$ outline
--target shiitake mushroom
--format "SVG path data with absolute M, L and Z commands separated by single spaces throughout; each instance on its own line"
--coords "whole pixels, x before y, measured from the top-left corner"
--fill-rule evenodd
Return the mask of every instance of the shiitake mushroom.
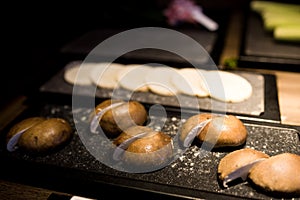
M 118 147 L 122 146 L 123 143 L 129 139 L 135 137 L 137 137 L 128 144 L 124 150 L 123 155 L 120 159 L 121 159 L 128 165 L 135 167 L 152 167 L 154 168 L 168 164 L 173 155 L 173 142 L 171 137 L 163 132 L 154 130 L 148 127 L 142 126 L 132 126 L 123 132 L 115 139 L 113 143 Z M 118 151 L 118 149 L 115 150 Z
M 238 146 L 244 144 L 247 138 L 248 133 L 246 128 L 242 121 L 233 115 L 219 115 L 208 113 L 202 113 L 193 116 L 187 119 L 187 120 L 183 125 L 181 129 L 180 137 L 180 141 L 187 147 L 189 142 L 185 140 L 192 140 L 196 137 L 198 142 L 206 142 L 214 145 L 214 148 L 225 147 L 233 147 Z M 193 138 L 189 138 L 191 133 L 194 133 Z
M 147 112 L 144 106 L 140 103 L 136 101 L 131 101 L 113 100 L 109 99 L 104 101 L 97 105 L 91 117 L 91 131 L 95 133 L 96 127 L 99 125 L 95 123 L 92 123 L 96 121 L 100 126 L 108 138 L 114 138 L 118 136 L 122 131 L 132 126 L 138 125 L 142 125 L 146 122 L 147 118 Z
M 236 150 L 229 153 L 221 159 L 218 165 L 218 177 L 220 180 L 224 180 L 227 175 L 228 175 L 239 168 L 251 163 L 252 162 L 257 160 L 269 158 L 269 157 L 270 156 L 265 153 L 264 152 L 249 148 L 245 148 L 237 150 Z
M 74 133 L 69 123 L 65 119 L 59 118 L 30 117 L 19 122 L 11 127 L 6 137 L 7 149 L 9 151 L 14 151 L 17 147 L 24 151 L 34 153 L 46 153 L 50 151 L 58 148 L 65 144 L 71 138 Z
M 284 195 L 298 197 L 300 196 L 300 156 L 296 154 L 286 152 L 286 153 L 277 154 L 259 163 L 251 168 L 249 174 L 249 178 L 253 184 L 264 191 L 280 195 Z

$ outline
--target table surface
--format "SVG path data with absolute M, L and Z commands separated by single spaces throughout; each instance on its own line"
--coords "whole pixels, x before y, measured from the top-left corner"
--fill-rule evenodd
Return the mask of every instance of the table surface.
M 276 76 L 277 82 L 278 97 L 282 124 L 299 126 L 300 124 L 300 80 L 300 73 L 295 72 L 277 71 L 273 70 L 255 69 L 251 68 L 251 69 L 244 68 L 240 70 L 259 72 L 260 73 L 272 74 Z M 69 194 L 60 193 L 56 191 L 52 191 L 47 189 L 34 187 L 9 180 L 0 180 L 0 193 L 1 199 L 15 199 L 35 199 L 39 200 L 50 199 L 49 197 L 54 194 L 68 195 Z M 240 34 L 239 29 L 239 18 L 236 16 L 241 13 L 234 13 L 231 17 L 237 20 L 229 24 L 229 31 L 225 43 L 225 47 L 220 59 L 223 61 L 227 58 L 231 58 L 237 55 L 238 53 L 239 40 L 235 38 Z M 0 118 L 0 129 L 4 127 L 21 112 L 25 109 L 24 105 L 22 103 L 26 100 L 26 96 L 19 96 L 12 100 L 6 107 L 2 108 Z
M 299 126 L 300 124 L 300 89 L 300 73 L 290 72 L 278 71 L 270 70 L 254 69 L 256 70 L 250 69 L 249 70 L 251 71 L 255 71 L 261 73 L 266 73 L 276 75 L 279 106 L 281 116 L 281 120 L 282 124 L 293 125 Z

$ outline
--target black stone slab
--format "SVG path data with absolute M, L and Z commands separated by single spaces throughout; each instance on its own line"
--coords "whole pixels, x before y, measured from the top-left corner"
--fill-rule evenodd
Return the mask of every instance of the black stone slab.
M 262 17 L 255 12 L 249 11 L 245 18 L 245 24 L 240 54 L 239 59 L 239 67 L 256 68 L 263 68 L 268 69 L 300 72 L 300 43 L 284 42 L 276 41 L 273 37 L 272 32 L 267 32 L 264 30 Z
M 124 196 L 128 195 L 128 191 L 137 191 L 138 193 L 151 195 L 162 198 L 164 197 L 191 198 L 244 199 L 274 199 L 273 194 L 263 192 L 255 189 L 252 185 L 247 182 L 235 185 L 227 189 L 222 188 L 217 178 L 217 167 L 220 159 L 230 152 L 236 149 L 248 147 L 265 152 L 271 156 L 286 152 L 300 154 L 299 130 L 293 127 L 287 127 L 271 124 L 258 124 L 245 122 L 248 133 L 248 137 L 245 145 L 232 149 L 226 149 L 207 151 L 201 148 L 201 145 L 194 143 L 181 155 L 167 166 L 156 171 L 145 173 L 129 173 L 122 171 L 116 170 L 102 163 L 90 154 L 85 147 L 79 137 L 78 132 L 87 130 L 85 129 L 91 109 L 83 107 L 75 110 L 81 118 L 73 119 L 73 112 L 70 104 L 58 103 L 56 102 L 63 102 L 63 98 L 52 102 L 32 101 L 29 109 L 9 125 L 1 134 L 1 143 L 0 154 L 1 164 L 5 172 L 1 176 L 23 182 L 38 186 L 81 195 L 98 197 L 109 192 L 114 191 L 113 196 L 117 193 L 123 191 Z M 61 117 L 69 121 L 76 133 L 70 142 L 63 148 L 50 154 L 41 156 L 33 156 L 18 150 L 14 152 L 7 152 L 5 148 L 4 139 L 5 135 L 11 126 L 20 120 L 30 116 Z M 158 115 L 153 118 L 155 120 L 167 120 L 161 130 L 172 137 L 175 140 L 177 132 L 182 124 L 193 113 L 186 113 L 183 116 L 176 112 L 167 112 L 168 116 L 164 119 Z M 99 144 L 92 135 L 88 144 Z M 102 143 L 104 146 L 110 144 Z
M 180 101 L 180 106 L 177 97 L 171 96 L 163 96 L 155 94 L 151 92 L 136 92 L 132 94 L 129 90 L 118 89 L 114 96 L 118 95 L 124 98 L 130 98 L 144 103 L 157 104 L 174 107 L 180 110 L 180 107 L 189 109 L 198 109 L 210 111 L 234 113 L 235 114 L 250 118 L 252 117 L 280 122 L 280 116 L 277 93 L 276 78 L 272 75 L 268 75 L 239 71 L 231 71 L 234 73 L 238 74 L 246 78 L 251 84 L 253 88 L 253 93 L 251 97 L 243 102 L 231 103 L 225 103 L 208 97 L 198 98 L 198 105 L 191 104 L 195 99 L 192 97 L 185 95 L 180 95 L 181 103 Z M 64 81 L 64 74 L 65 70 L 76 66 L 83 61 L 73 61 L 68 63 L 55 75 L 40 87 L 40 92 L 47 93 L 54 93 L 72 95 L 73 93 L 73 85 Z M 95 98 L 112 98 L 113 90 L 98 87 L 95 92 Z M 77 88 L 80 94 L 84 96 L 91 96 L 90 90 L 90 86 L 78 86 Z M 96 86 L 92 86 L 93 89 Z
M 111 29 L 106 29 L 94 30 L 87 32 L 81 36 L 63 46 L 60 51 L 62 55 L 71 58 L 79 58 L 83 59 L 98 45 L 105 40 L 110 38 L 127 30 L 127 29 Z M 185 59 L 173 53 L 166 51 L 158 49 L 148 48 L 144 48 L 129 52 L 123 55 L 118 55 L 117 59 L 123 62 L 151 62 L 167 64 L 179 65 L 183 63 L 187 63 Z M 193 29 L 190 28 L 186 29 L 170 29 L 178 32 L 190 37 L 202 46 L 212 58 L 217 65 L 220 50 L 220 46 L 222 42 L 218 41 L 223 39 L 219 32 L 211 32 L 206 30 L 200 29 Z M 110 51 L 108 47 L 107 52 L 98 52 L 94 55 L 95 59 L 100 58 L 104 59 L 111 57 L 115 57 L 114 51 Z M 207 62 L 198 55 L 194 54 L 194 57 L 189 56 L 189 60 L 201 65 L 205 64 Z M 164 44 L 168 39 L 168 35 L 162 34 L 156 37 L 156 41 Z M 189 46 L 184 46 L 184 44 L 180 46 L 181 50 L 188 49 L 189 53 L 193 47 Z M 138 41 L 138 38 L 135 39 Z

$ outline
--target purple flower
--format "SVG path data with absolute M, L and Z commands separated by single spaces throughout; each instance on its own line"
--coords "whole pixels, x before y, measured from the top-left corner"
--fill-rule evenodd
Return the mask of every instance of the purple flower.
M 178 22 L 199 23 L 203 25 L 208 29 L 212 31 L 214 31 L 218 29 L 218 24 L 211 19 L 207 17 L 207 16 L 203 14 L 202 9 L 199 5 L 196 5 L 194 1 L 190 0 L 174 0 L 169 4 L 168 8 L 165 9 L 163 13 L 167 18 L 167 22 L 172 26 L 174 26 L 178 24 Z

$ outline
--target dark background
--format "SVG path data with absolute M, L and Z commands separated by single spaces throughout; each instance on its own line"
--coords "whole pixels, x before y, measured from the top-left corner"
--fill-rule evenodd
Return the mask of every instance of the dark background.
M 65 2 L 35 2 L 33 5 L 26 2 L 10 2 L 1 8 L 5 13 L 2 17 L 2 45 L 3 53 L 0 80 L 0 87 L 1 91 L 0 104 L 4 105 L 13 98 L 19 95 L 30 95 L 38 90 L 39 86 L 56 73 L 61 67 L 59 64 L 60 48 L 90 30 L 105 28 L 123 27 L 124 28 L 134 28 L 144 26 L 168 26 L 162 12 L 169 2 L 165 0 L 161 1 L 143 1 L 134 0 L 130 1 L 101 1 L 92 3 L 84 1 L 74 2 L 69 3 Z M 214 0 L 203 0 L 196 2 L 203 7 L 203 10 L 207 13 L 211 13 L 215 16 L 219 14 L 222 19 L 222 13 L 229 13 L 234 9 L 240 9 L 246 6 L 249 1 L 233 0 L 228 1 Z

